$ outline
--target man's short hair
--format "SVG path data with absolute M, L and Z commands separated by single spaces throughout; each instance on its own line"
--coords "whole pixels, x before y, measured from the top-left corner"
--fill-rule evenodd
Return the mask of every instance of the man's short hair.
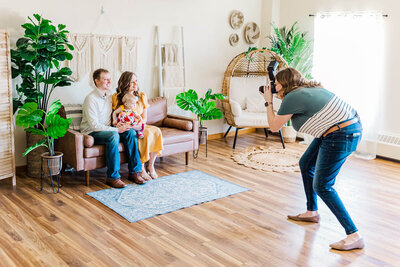
M 105 69 L 101 68 L 98 69 L 93 72 L 93 81 L 96 86 L 97 86 L 97 85 L 95 81 L 96 79 L 100 79 L 101 73 L 109 73 L 109 71 Z

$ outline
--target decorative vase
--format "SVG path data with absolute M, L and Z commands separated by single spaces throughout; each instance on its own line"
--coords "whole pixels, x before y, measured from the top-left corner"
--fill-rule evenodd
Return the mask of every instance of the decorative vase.
M 39 178 L 41 175 L 41 168 L 40 170 L 41 162 L 41 156 L 45 151 L 46 153 L 46 148 L 42 146 L 33 150 L 29 153 L 26 155 L 27 161 L 27 175 L 30 177 L 35 178 Z M 29 147 L 35 144 L 43 139 L 43 136 L 33 134 L 29 132 L 26 132 L 26 139 L 27 147 Z
M 208 131 L 207 127 L 199 127 L 199 144 L 206 144 L 207 142 L 208 135 Z
M 41 154 L 41 161 L 42 171 L 43 175 L 48 176 L 53 176 L 57 175 L 61 172 L 62 164 L 62 159 L 63 153 L 61 152 L 55 152 L 55 156 L 51 156 L 50 157 L 49 152 L 46 152 Z
M 282 131 L 282 135 L 285 143 L 292 143 L 296 141 L 297 132 L 296 131 L 293 127 L 294 126 L 283 126 L 281 130 Z

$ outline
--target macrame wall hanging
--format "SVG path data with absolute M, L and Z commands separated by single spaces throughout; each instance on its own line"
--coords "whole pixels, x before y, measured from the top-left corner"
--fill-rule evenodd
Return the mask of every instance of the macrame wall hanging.
M 121 73 L 127 70 L 135 71 L 137 67 L 137 38 L 135 37 L 129 37 L 125 36 L 120 38 L 121 50 L 120 69 Z
M 76 81 L 78 81 L 91 71 L 91 44 L 90 46 L 91 40 L 91 34 L 74 34 L 70 33 L 68 37 L 69 42 L 73 45 L 75 49 L 69 52 L 73 55 L 73 59 L 71 61 L 67 61 L 67 65 L 72 71 L 71 77 Z
M 72 77 L 75 81 L 79 81 L 84 77 L 99 68 L 107 69 L 111 73 L 113 81 L 117 81 L 119 73 L 126 71 L 130 71 L 135 72 L 137 65 L 137 42 L 138 38 L 129 36 L 104 35 L 96 34 L 82 34 L 70 33 L 68 38 L 75 49 L 74 51 L 70 51 L 73 55 L 73 59 L 67 63 L 73 72 Z

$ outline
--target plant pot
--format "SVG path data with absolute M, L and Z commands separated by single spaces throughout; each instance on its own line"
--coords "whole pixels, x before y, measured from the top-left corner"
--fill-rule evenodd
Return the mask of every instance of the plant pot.
M 35 149 L 26 155 L 27 161 L 27 172 L 26 174 L 30 177 L 35 178 L 39 178 L 41 175 L 41 154 L 45 153 L 46 152 L 46 148 L 42 146 Z M 27 147 L 29 147 L 35 144 L 43 139 L 43 136 L 37 135 L 27 132 L 26 133 L 26 137 Z
M 207 142 L 208 135 L 208 131 L 207 127 L 199 127 L 199 144 L 206 144 Z
M 46 176 L 53 176 L 57 175 L 61 172 L 62 164 L 62 159 L 63 153 L 59 152 L 55 152 L 55 156 L 51 156 L 50 157 L 49 152 L 46 152 L 41 154 L 42 174 Z
M 292 143 L 296 141 L 297 132 L 296 131 L 293 127 L 294 126 L 283 126 L 281 130 L 282 131 L 282 135 L 285 143 Z

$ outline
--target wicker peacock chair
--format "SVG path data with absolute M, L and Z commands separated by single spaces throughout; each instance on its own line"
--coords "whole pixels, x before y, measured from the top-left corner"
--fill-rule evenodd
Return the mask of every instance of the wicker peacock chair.
M 226 121 L 230 125 L 224 136 L 228 134 L 232 127 L 236 128 L 233 146 L 235 148 L 239 128 L 263 128 L 266 136 L 268 138 L 267 130 L 268 126 L 267 116 L 263 105 L 257 105 L 258 109 L 264 110 L 254 110 L 253 105 L 249 104 L 251 99 L 259 101 L 263 101 L 258 91 L 258 86 L 266 84 L 268 75 L 267 67 L 271 61 L 278 61 L 277 71 L 288 67 L 286 61 L 281 57 L 272 51 L 264 49 L 251 51 L 246 57 L 246 53 L 242 53 L 236 56 L 229 64 L 225 72 L 222 88 L 222 93 L 227 96 L 222 102 L 222 108 Z M 285 147 L 281 131 L 279 131 L 283 148 Z M 246 108 L 246 101 L 248 106 Z

